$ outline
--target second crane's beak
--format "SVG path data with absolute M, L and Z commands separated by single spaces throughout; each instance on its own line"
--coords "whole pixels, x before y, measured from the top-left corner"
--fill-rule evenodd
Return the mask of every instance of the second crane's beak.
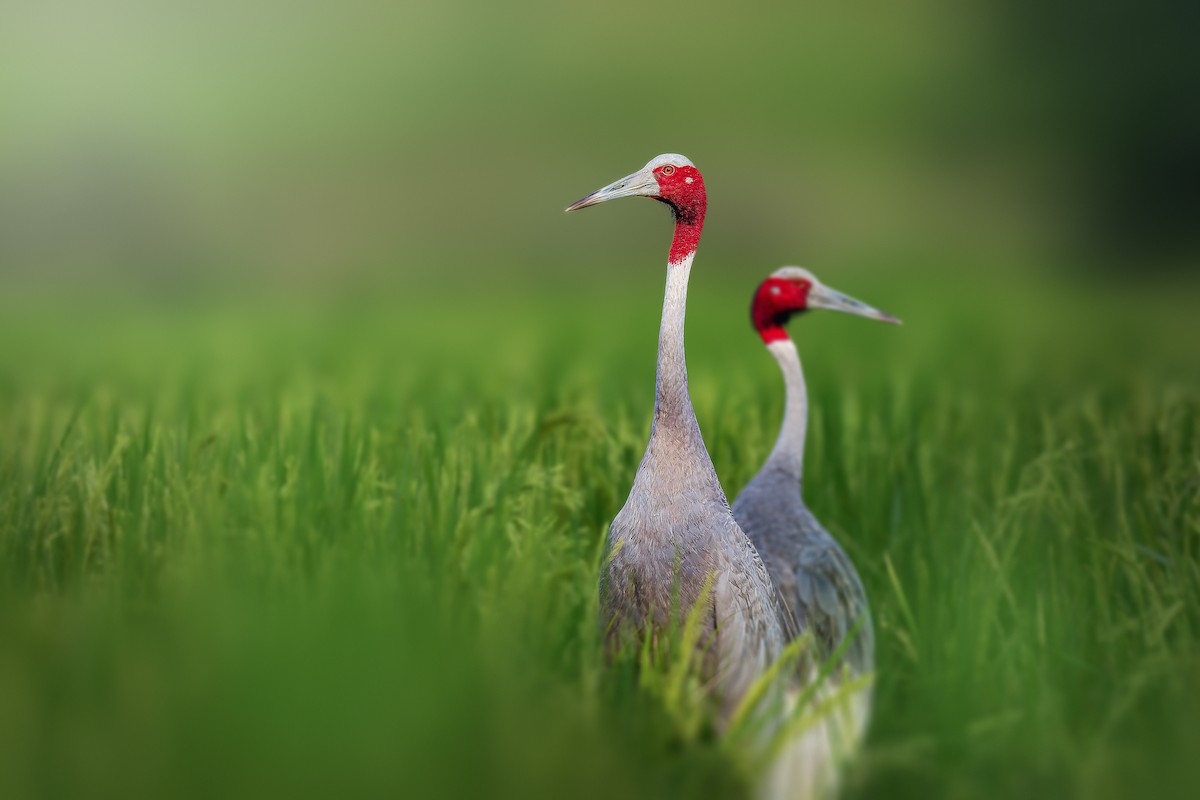
M 613 199 L 636 196 L 656 197 L 660 194 L 656 177 L 650 171 L 642 170 L 612 183 L 580 199 L 565 209 L 568 213 Z
M 827 309 L 856 315 L 896 325 L 902 324 L 900 320 L 890 315 L 849 296 L 818 283 L 812 286 L 807 297 L 807 307 Z

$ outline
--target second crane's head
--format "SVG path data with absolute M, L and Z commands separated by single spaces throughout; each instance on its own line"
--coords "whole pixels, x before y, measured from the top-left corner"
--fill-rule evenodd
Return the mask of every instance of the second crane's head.
M 664 154 L 651 159 L 643 168 L 580 199 L 565 210 L 570 212 L 611 200 L 626 197 L 648 197 L 664 203 L 672 209 L 676 222 L 676 233 L 669 260 L 674 264 L 695 251 L 706 211 L 706 192 L 702 174 L 689 159 L 679 154 Z
M 901 324 L 899 320 L 858 300 L 824 285 L 809 271 L 801 267 L 787 266 L 781 268 L 760 284 L 755 293 L 751 308 L 751 322 L 765 343 L 787 339 L 788 335 L 784 327 L 793 315 L 812 309 L 827 309 L 856 315 L 892 324 Z

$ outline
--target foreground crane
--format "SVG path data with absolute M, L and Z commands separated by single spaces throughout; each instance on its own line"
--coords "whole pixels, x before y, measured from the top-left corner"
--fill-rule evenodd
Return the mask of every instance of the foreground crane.
M 734 517 L 756 546 L 777 589 L 789 628 L 810 636 L 816 653 L 800 671 L 801 684 L 816 681 L 819 666 L 833 655 L 852 631 L 854 636 L 845 646 L 843 659 L 820 686 L 813 687 L 814 705 L 827 705 L 822 716 L 790 742 L 782 761 L 787 773 L 776 778 L 789 786 L 787 796 L 807 797 L 830 793 L 836 784 L 837 762 L 852 751 L 862 736 L 870 711 L 870 674 L 873 669 L 874 638 L 865 591 L 850 559 L 804 504 L 801 488 L 808 405 L 806 388 L 797 349 L 784 327 L 793 315 L 811 309 L 830 309 L 898 325 L 899 320 L 821 284 L 811 272 L 798 267 L 782 267 L 761 284 L 754 295 L 751 311 L 753 325 L 782 371 L 786 394 L 784 419 L 776 444 L 760 471 L 741 492 L 733 506 Z
M 706 191 L 700 171 L 684 156 L 668 154 L 653 158 L 644 168 L 579 200 L 566 210 L 570 212 L 620 197 L 649 197 L 668 205 L 674 214 L 675 230 L 669 254 L 658 351 L 655 406 L 649 441 L 626 503 L 612 523 L 609 534 L 610 559 L 600 579 L 602 622 L 655 637 L 664 632 L 704 601 L 699 644 L 702 672 L 718 694 L 722 721 L 727 721 L 754 682 L 782 652 L 784 636 L 777 598 L 761 558 L 734 520 L 701 435 L 689 395 L 684 350 L 684 322 L 688 281 L 706 211 Z

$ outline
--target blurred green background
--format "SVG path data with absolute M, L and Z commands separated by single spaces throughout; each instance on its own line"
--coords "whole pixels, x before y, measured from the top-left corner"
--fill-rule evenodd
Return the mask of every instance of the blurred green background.
M 701 165 L 712 188 L 712 213 L 705 243 L 710 275 L 751 280 L 769 266 L 793 259 L 840 271 L 905 257 L 967 273 L 977 268 L 1058 267 L 1093 275 L 1097 270 L 1186 271 L 1195 265 L 1199 116 L 1194 99 L 1200 89 L 1188 28 L 1196 13 L 1184 4 L 1152 3 L 1143 10 L 1091 9 L 1081 4 L 999 3 L 819 4 L 663 5 L 619 2 L 581 8 L 555 3 L 380 3 L 214 3 L 202 10 L 135 2 L 6 4 L 0 42 L 0 199 L 4 278 L 69 289 L 113 286 L 174 293 L 343 289 L 457 275 L 506 284 L 533 273 L 570 287 L 599 270 L 612 283 L 619 269 L 648 274 L 646 248 L 661 239 L 662 222 L 636 207 L 610 210 L 605 221 L 562 220 L 555 215 L 569 201 L 663 151 L 684 152 Z M 602 247 L 619 230 L 625 248 Z
M 672 706 L 621 669 L 604 669 L 595 636 L 595 578 L 605 527 L 624 499 L 646 436 L 669 218 L 657 204 L 628 201 L 564 218 L 565 205 L 666 151 L 687 154 L 705 173 L 710 209 L 689 298 L 689 366 L 700 423 L 727 492 L 735 495 L 770 449 L 782 404 L 778 379 L 747 324 L 751 289 L 776 266 L 799 262 L 833 286 L 904 318 L 901 330 L 817 316 L 794 324 L 814 396 L 806 496 L 863 572 L 881 634 L 877 704 L 871 735 L 847 785 L 853 796 L 1182 796 L 1195 781 L 1200 660 L 1200 77 L 1195 6 L 1159 1 L 1127 8 L 1019 2 L 589 4 L 219 2 L 197 5 L 107 1 L 0 5 L 0 793 L 6 796 L 347 794 L 497 796 L 741 796 L 749 778 L 717 741 L 681 734 Z

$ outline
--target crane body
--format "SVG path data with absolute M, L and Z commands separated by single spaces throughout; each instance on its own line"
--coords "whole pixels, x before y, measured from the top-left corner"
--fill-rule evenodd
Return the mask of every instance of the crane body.
M 793 703 L 806 689 L 811 692 L 810 705 L 823 709 L 813 724 L 789 741 L 770 778 L 772 797 L 812 798 L 830 794 L 836 790 L 839 763 L 854 751 L 863 736 L 870 713 L 871 695 L 870 681 L 874 667 L 874 633 L 865 589 L 849 557 L 806 506 L 801 490 L 808 411 L 808 397 L 798 351 L 783 327 L 793 315 L 815 308 L 827 308 L 896 324 L 899 320 L 821 284 L 809 271 L 794 267 L 780 268 L 757 289 L 752 307 L 752 323 L 780 367 L 786 394 L 784 418 L 775 446 L 761 469 L 740 493 L 732 507 L 735 518 L 752 541 L 768 569 L 781 604 L 780 613 L 790 632 L 811 637 L 812 653 L 801 662 L 796 685 L 787 694 Z M 844 654 L 827 679 L 816 684 L 821 665 L 844 645 Z
M 626 503 L 613 521 L 607 538 L 611 554 L 600 580 L 601 623 L 614 629 L 631 628 L 644 636 L 661 634 L 702 601 L 699 643 L 702 674 L 717 692 L 722 720 L 727 720 L 753 683 L 781 653 L 785 638 L 776 595 L 763 561 L 735 521 L 702 438 L 689 395 L 684 347 L 684 327 L 688 282 L 707 207 L 703 177 L 688 159 L 672 153 L 654 158 L 642 169 L 572 204 L 568 212 L 626 195 L 651 197 L 672 207 L 676 228 L 669 254 L 657 359 L 655 407 L 649 440 Z

